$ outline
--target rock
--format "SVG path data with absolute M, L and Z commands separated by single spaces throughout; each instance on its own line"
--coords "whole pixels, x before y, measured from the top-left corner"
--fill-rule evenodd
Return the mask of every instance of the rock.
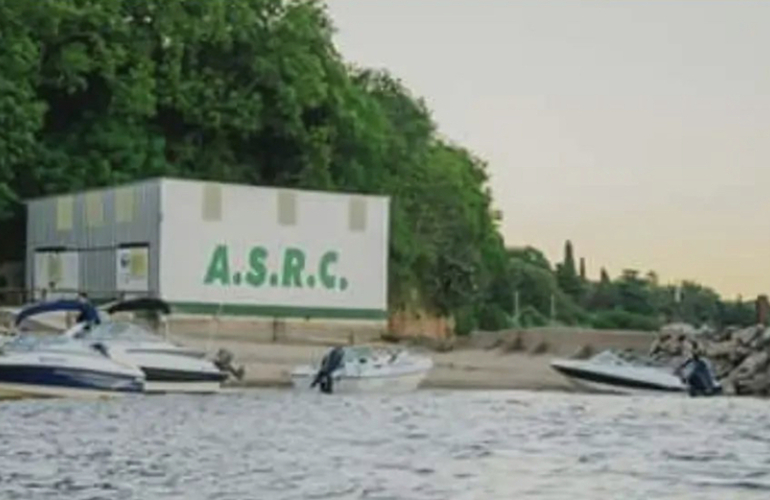
M 770 327 L 764 329 L 764 331 L 758 337 L 757 341 L 757 345 L 761 348 L 765 348 L 770 347 Z
M 705 352 L 706 356 L 711 357 L 719 357 L 723 356 L 728 357 L 733 353 L 736 348 L 736 344 L 732 341 L 725 341 L 727 342 L 709 343 L 705 348 Z
M 591 358 L 594 354 L 594 348 L 589 344 L 583 344 L 571 357 L 575 359 L 583 360 Z
M 747 356 L 732 372 L 729 377 L 735 380 L 739 380 L 743 378 L 749 378 L 754 376 L 759 373 L 765 373 L 770 357 L 766 351 L 760 351 Z
M 688 337 L 683 334 L 671 334 L 667 332 L 661 332 L 654 340 L 649 352 L 650 355 L 663 354 L 671 356 L 681 355 L 685 349 L 685 344 L 688 343 Z
M 678 322 L 680 323 L 670 323 L 661 327 L 660 332 L 663 334 L 668 334 L 674 336 L 682 335 L 691 336 L 695 335 L 697 332 L 696 328 L 692 325 L 688 323 Z
M 749 345 L 762 333 L 764 329 L 758 328 L 755 326 L 736 331 L 733 333 L 732 338 L 736 340 L 740 343 L 745 345 Z
M 698 331 L 693 332 L 683 324 L 671 324 L 661 329 L 651 345 L 650 355 L 660 359 L 670 361 L 682 356 L 688 356 L 694 351 L 709 359 L 717 376 L 723 387 L 723 394 L 756 395 L 770 396 L 770 328 L 760 325 L 744 328 L 729 327 L 718 330 L 706 331 L 703 327 Z
M 759 373 L 749 378 L 735 381 L 734 383 L 737 394 L 767 396 L 770 392 L 770 374 L 766 373 Z

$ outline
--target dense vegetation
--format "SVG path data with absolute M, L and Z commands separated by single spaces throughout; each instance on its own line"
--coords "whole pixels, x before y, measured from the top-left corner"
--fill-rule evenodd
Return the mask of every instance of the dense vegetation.
M 542 324 L 554 309 L 556 320 L 574 325 L 650 327 L 673 310 L 668 289 L 630 271 L 615 281 L 588 282 L 577 270 L 572 256 L 554 270 L 540 252 L 530 249 L 505 251 L 491 204 L 484 163 L 466 150 L 439 137 L 426 105 L 385 72 L 349 67 L 333 47 L 333 27 L 321 3 L 313 0 L 0 0 L 0 220 L 5 219 L 3 234 L 18 234 L 21 198 L 164 175 L 270 185 L 389 194 L 393 196 L 390 277 L 391 307 L 413 306 L 455 316 L 460 330 L 503 327 L 511 323 L 515 290 L 519 291 L 520 322 Z M 685 317 L 720 321 L 743 312 L 721 303 L 713 292 L 692 284 L 680 311 Z
M 603 329 L 617 328 L 651 330 L 659 328 L 664 322 L 681 321 L 698 326 L 749 325 L 755 321 L 754 303 L 738 300 L 733 302 L 723 301 L 715 291 L 693 282 L 685 282 L 677 286 L 660 284 L 654 271 L 642 276 L 637 270 L 625 270 L 614 281 L 603 268 L 598 283 L 586 279 L 582 258 L 579 273 L 576 269 L 572 244 L 568 241 L 565 245 L 564 260 L 553 267 L 541 252 L 531 247 L 508 250 L 512 286 L 518 291 L 520 305 L 518 323 L 525 325 L 544 325 L 551 321 L 590 326 Z

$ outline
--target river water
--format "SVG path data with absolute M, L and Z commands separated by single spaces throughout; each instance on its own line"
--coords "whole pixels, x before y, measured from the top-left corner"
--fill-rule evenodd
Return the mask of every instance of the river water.
M 155 396 L 91 402 L 60 400 L 8 402 L 0 405 L 0 499 L 184 499 L 188 500 L 297 499 L 626 499 L 764 499 L 770 498 L 770 402 L 755 399 L 595 396 L 548 393 L 422 391 L 402 396 L 327 396 L 276 391 L 252 391 L 214 396 Z

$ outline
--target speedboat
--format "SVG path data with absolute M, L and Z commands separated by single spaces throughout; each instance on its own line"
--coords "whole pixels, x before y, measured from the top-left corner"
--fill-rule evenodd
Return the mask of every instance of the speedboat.
M 17 332 L 0 346 L 0 397 L 113 397 L 131 393 L 141 393 L 144 389 L 145 374 L 135 367 L 123 364 L 112 359 L 96 347 L 54 335 Z M 82 317 L 95 318 L 97 312 L 89 305 L 79 301 L 60 300 L 55 302 L 36 304 L 22 310 L 14 320 L 17 330 L 25 320 L 39 314 L 57 311 L 78 311 Z
M 431 358 L 410 353 L 405 350 L 382 349 L 366 346 L 346 346 L 331 348 L 318 365 L 306 365 L 295 368 L 290 375 L 294 388 L 303 391 L 319 390 L 324 393 L 382 392 L 397 393 L 415 391 L 433 366 L 433 362 Z
M 98 345 L 111 359 L 139 368 L 145 375 L 145 393 L 212 393 L 220 391 L 223 383 L 228 378 L 228 373 L 217 366 L 213 361 L 206 359 L 206 353 L 178 345 L 132 322 L 107 319 L 94 324 L 83 322 L 65 332 L 64 336 L 94 345 Z M 171 308 L 163 301 L 158 299 L 141 298 L 119 302 L 107 308 L 107 314 L 112 315 L 120 312 L 139 311 L 157 311 L 168 314 Z
M 577 387 L 594 392 L 625 394 L 648 393 L 688 393 L 688 385 L 677 373 L 676 368 L 641 357 L 634 357 L 610 350 L 606 350 L 586 360 L 570 359 L 556 359 L 551 361 L 551 367 L 571 381 Z

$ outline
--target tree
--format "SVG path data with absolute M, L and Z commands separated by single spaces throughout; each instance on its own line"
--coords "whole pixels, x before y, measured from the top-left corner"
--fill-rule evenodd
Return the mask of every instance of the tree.
M 551 264 L 545 256 L 543 252 L 531 246 L 527 246 L 523 247 L 511 248 L 507 250 L 507 254 L 510 259 L 517 259 L 546 270 L 551 270 Z
M 556 275 L 559 286 L 564 292 L 575 300 L 579 300 L 582 293 L 582 288 L 580 279 L 577 273 L 574 259 L 572 243 L 568 240 L 565 244 L 564 259 L 562 263 L 557 266 Z

